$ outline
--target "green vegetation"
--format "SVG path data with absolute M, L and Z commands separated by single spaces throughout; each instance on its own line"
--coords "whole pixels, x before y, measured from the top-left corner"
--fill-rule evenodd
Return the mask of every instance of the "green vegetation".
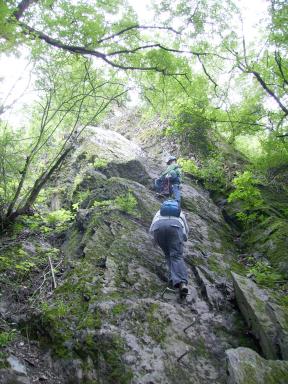
M 259 213 L 264 206 L 264 202 L 262 198 L 259 189 L 255 186 L 258 182 L 250 171 L 246 171 L 233 179 L 233 183 L 235 187 L 235 191 L 231 192 L 228 198 L 228 202 L 232 203 L 234 201 L 241 201 L 241 211 L 236 214 L 237 218 L 241 221 L 246 225 L 256 220 L 257 217 L 259 217 Z
M 196 177 L 199 173 L 199 169 L 197 165 L 194 160 L 189 159 L 179 158 L 177 161 L 177 162 L 181 167 L 182 171 L 186 173 Z
M 93 203 L 93 207 L 98 208 L 96 207 L 103 208 L 108 208 L 112 206 L 113 202 L 113 200 L 105 200 L 99 201 L 95 200 Z
M 56 226 L 62 226 L 68 222 L 72 221 L 74 217 L 74 213 L 73 215 L 71 212 L 64 209 L 60 209 L 60 210 L 49 212 L 46 217 L 47 223 Z
M 203 162 L 203 166 L 200 171 L 200 176 L 203 180 L 205 188 L 211 191 L 219 191 L 223 190 L 227 187 L 227 183 L 226 179 L 227 177 L 224 170 L 224 161 L 222 157 L 218 155 L 214 155 L 216 156 L 209 157 Z
M 63 208 L 55 211 L 50 211 L 46 208 L 41 214 L 37 213 L 33 214 L 33 216 L 23 216 L 17 219 L 13 225 L 11 229 L 14 235 L 20 234 L 25 228 L 29 228 L 30 232 L 37 233 L 52 234 L 59 233 L 68 227 L 69 223 L 71 223 L 75 216 L 75 214 L 70 211 Z
M 108 161 L 105 159 L 98 158 L 94 161 L 93 166 L 97 169 L 102 169 L 107 167 Z
M 154 117 L 156 113 L 167 122 L 165 134 L 182 144 L 183 156 L 196 155 L 200 175 L 206 188 L 212 191 L 224 191 L 230 178 L 224 171 L 228 159 L 223 159 L 219 145 L 223 140 L 233 146 L 237 146 L 255 163 L 255 175 L 259 169 L 268 177 L 268 183 L 281 182 L 285 190 L 285 179 L 275 170 L 287 166 L 288 157 L 287 142 L 287 47 L 285 43 L 287 11 L 286 3 L 279 0 L 263 5 L 265 15 L 259 24 L 257 37 L 245 36 L 239 20 L 244 20 L 242 5 L 231 1 L 199 0 L 196 9 L 183 0 L 157 1 L 151 8 L 150 24 L 143 26 L 137 22 L 137 16 L 133 8 L 120 0 L 104 3 L 100 0 L 95 7 L 77 0 L 74 4 L 65 0 L 53 2 L 53 7 L 47 2 L 28 2 L 18 7 L 12 2 L 1 6 L 1 51 L 14 56 L 24 49 L 32 63 L 36 98 L 25 109 L 25 129 L 12 126 L 2 112 L 13 109 L 17 100 L 9 104 L 9 97 L 3 98 L 0 110 L 0 211 L 2 226 L 6 227 L 19 216 L 29 213 L 43 189 L 72 153 L 89 125 L 98 125 L 112 108 L 114 101 L 120 105 L 126 102 L 131 80 L 136 83 L 142 97 L 140 106 L 147 116 Z M 106 167 L 107 161 L 96 156 L 94 167 L 100 169 Z M 103 64 L 103 68 L 93 64 L 92 59 Z M 220 42 L 213 39 L 214 35 L 223 36 Z M 190 172 L 196 173 L 197 169 L 190 167 Z M 189 47 L 184 54 L 183 47 Z M 175 27 L 179 26 L 181 33 Z
M 275 283 L 279 283 L 283 282 L 284 278 L 282 274 L 278 272 L 270 265 L 266 262 L 262 261 L 257 261 L 253 266 L 248 269 L 249 273 L 253 275 L 257 283 L 268 287 L 272 287 L 275 286 Z
M 253 259 L 232 262 L 231 268 L 250 273 L 258 284 L 280 291 L 278 302 L 286 305 L 288 267 L 287 256 L 288 183 L 287 88 L 288 81 L 287 8 L 285 1 L 263 2 L 263 19 L 254 21 L 259 34 L 248 36 L 241 1 L 200 0 L 195 3 L 184 0 L 158 0 L 152 3 L 150 20 L 142 24 L 130 3 L 122 0 L 56 1 L 0 1 L 0 53 L 16 60 L 18 56 L 28 62 L 26 67 L 21 61 L 17 75 L 32 80 L 26 91 L 31 98 L 22 97 L 17 84 L 1 85 L 0 116 L 0 227 L 4 234 L 0 260 L 1 284 L 8 285 L 20 301 L 43 288 L 44 302 L 35 293 L 33 318 L 29 324 L 29 332 L 51 348 L 57 356 L 66 359 L 83 357 L 88 370 L 99 370 L 107 383 L 129 384 L 133 376 L 121 360 L 126 346 L 118 335 L 99 331 L 107 319 L 117 325 L 127 309 L 124 299 L 137 294 L 131 289 L 140 276 L 132 269 L 134 258 L 142 256 L 140 247 L 136 246 L 140 221 L 149 224 L 152 209 L 145 209 L 144 199 L 139 198 L 141 187 L 134 192 L 125 181 L 101 175 L 109 164 L 92 145 L 79 154 L 78 149 L 84 140 L 93 142 L 88 126 L 112 127 L 119 109 L 132 99 L 131 88 L 139 91 L 138 114 L 145 117 L 149 129 L 140 135 L 146 144 L 159 143 L 159 152 L 179 151 L 182 157 L 179 161 L 184 171 L 198 181 L 224 209 L 241 237 L 241 251 Z M 169 319 L 162 316 L 159 306 L 153 303 L 134 311 L 138 322 L 133 330 L 136 335 L 148 334 L 154 343 L 165 343 Z M 65 250 L 65 276 L 50 296 L 46 291 L 49 255 L 54 262 L 60 256 L 60 242 Z M 194 350 L 205 358 L 209 358 L 204 339 L 199 338 Z M 13 332 L 1 331 L 0 346 L 6 347 L 13 338 Z M 206 264 L 217 274 L 221 268 L 213 254 Z M 99 304 L 108 298 L 114 301 L 108 315 Z M 103 292 L 111 269 L 113 273 L 107 296 Z M 149 295 L 159 287 L 150 284 L 145 294 Z M 188 200 L 185 207 L 194 210 L 196 203 Z M 56 200 L 61 209 L 50 211 Z M 115 113 L 106 125 L 102 121 Z M 88 368 L 90 358 L 95 365 Z
M 117 316 L 121 315 L 121 314 L 126 312 L 128 309 L 128 305 L 123 303 L 120 303 L 113 306 L 112 311 L 113 316 L 117 317 Z
M 186 103 L 178 104 L 175 109 L 173 120 L 171 120 L 170 126 L 166 131 L 166 135 L 179 136 L 191 147 L 189 149 L 201 157 L 206 157 L 213 148 L 213 146 L 209 137 L 209 132 L 211 129 L 211 123 L 205 117 L 205 107 L 208 106 L 208 101 L 203 94 L 200 100 L 199 99 L 196 103 L 190 100 Z
M 115 201 L 116 207 L 123 211 L 124 212 L 133 215 L 137 215 L 137 211 L 136 208 L 138 204 L 137 200 L 134 196 L 130 190 L 127 194 L 120 196 L 116 197 Z
M 113 209 L 118 209 L 126 213 L 138 217 L 139 213 L 137 209 L 138 204 L 137 200 L 134 196 L 130 190 L 126 193 L 116 197 L 115 199 L 104 200 L 98 201 L 96 199 L 93 203 L 93 207 L 96 208 L 104 209 L 108 210 Z
M 2 253 L 0 257 L 0 271 L 2 274 L 1 281 L 5 281 L 9 282 L 9 275 L 13 276 L 13 282 L 18 283 L 28 278 L 31 272 L 35 272 L 42 268 L 48 264 L 48 254 L 52 260 L 57 258 L 59 254 L 59 250 L 56 248 L 48 248 L 42 247 L 41 243 L 38 243 L 36 239 L 33 245 L 33 242 L 32 245 L 35 249 L 34 252 L 29 252 L 23 248 L 22 244 L 12 245 L 6 248 Z
M 6 347 L 15 337 L 17 335 L 15 334 L 16 330 L 11 330 L 13 331 L 0 331 L 0 348 Z
M 229 182 L 226 178 L 224 167 L 224 159 L 219 155 L 213 155 L 213 154 L 203 159 L 199 167 L 194 160 L 181 158 L 178 161 L 178 162 L 184 172 L 200 180 L 203 184 L 205 188 L 211 191 L 224 191 L 227 187 Z
M 168 322 L 166 319 L 161 318 L 161 314 L 158 313 L 159 308 L 159 304 L 151 304 L 147 311 L 146 317 L 147 315 L 148 329 L 148 335 L 152 337 L 157 343 L 160 343 L 164 341 L 166 336 L 166 329 Z

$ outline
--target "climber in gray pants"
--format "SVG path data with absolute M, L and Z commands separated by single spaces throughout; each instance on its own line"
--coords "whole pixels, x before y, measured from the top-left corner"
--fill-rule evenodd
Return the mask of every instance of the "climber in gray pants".
M 181 211 L 180 217 L 162 216 L 161 215 L 159 210 L 154 217 L 149 232 L 153 235 L 154 243 L 160 246 L 165 255 L 167 264 L 169 271 L 169 279 L 174 287 L 179 289 L 180 295 L 185 296 L 188 294 L 188 275 L 186 266 L 183 257 L 183 245 L 184 241 L 187 241 L 188 227 L 186 219 L 183 213 Z

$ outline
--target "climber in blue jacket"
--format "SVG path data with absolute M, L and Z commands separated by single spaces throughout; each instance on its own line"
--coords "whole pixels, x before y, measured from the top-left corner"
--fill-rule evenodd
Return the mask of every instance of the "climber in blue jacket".
M 159 210 L 155 215 L 151 224 L 149 232 L 152 234 L 155 245 L 159 245 L 164 253 L 169 271 L 169 281 L 174 288 L 179 288 L 180 297 L 185 297 L 188 293 L 188 275 L 186 266 L 183 257 L 183 247 L 188 238 L 188 234 L 189 230 L 187 222 L 183 212 L 181 212 L 179 217 L 163 215 L 162 216 Z

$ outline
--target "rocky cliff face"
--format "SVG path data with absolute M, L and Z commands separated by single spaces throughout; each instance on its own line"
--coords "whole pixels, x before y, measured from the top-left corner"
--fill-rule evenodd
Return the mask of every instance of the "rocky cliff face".
M 263 368 L 263 360 L 256 352 L 262 353 L 261 338 L 255 331 L 253 337 L 236 303 L 231 271 L 240 269 L 236 262 L 237 251 L 231 230 L 224 220 L 220 210 L 201 186 L 187 178 L 182 188 L 183 208 L 190 227 L 189 240 L 185 247 L 185 258 L 189 271 L 189 295 L 185 303 L 179 302 L 175 294 L 164 291 L 167 285 L 167 270 L 161 249 L 153 247 L 148 231 L 153 216 L 162 204 L 151 188 L 153 179 L 164 166 L 165 140 L 158 146 L 157 129 L 152 142 L 136 127 L 129 140 L 120 134 L 123 126 L 109 121 L 109 129 L 91 128 L 89 136 L 53 181 L 53 193 L 50 198 L 50 207 L 74 209 L 75 220 L 57 233 L 41 234 L 29 230 L 20 242 L 26 246 L 26 253 L 35 258 L 50 253 L 56 272 L 56 288 L 52 290 L 46 279 L 49 270 L 43 261 L 34 277 L 25 280 L 23 296 L 7 290 L 1 301 L 0 312 L 5 323 L 13 323 L 22 329 L 22 335 L 8 346 L 0 374 L 3 383 L 31 383 L 38 380 L 50 383 L 111 383 L 160 384 L 177 383 L 248 383 L 246 374 L 238 372 L 249 355 L 257 356 L 251 371 Z M 287 365 L 281 364 L 281 380 L 274 383 L 284 383 L 287 378 Z M 23 368 L 21 373 L 7 360 L 7 356 L 13 357 Z M 256 376 L 251 383 L 264 383 Z M 230 368 L 227 372 L 227 355 Z M 32 357 L 38 357 L 38 364 Z M 255 338 L 260 338 L 260 346 Z

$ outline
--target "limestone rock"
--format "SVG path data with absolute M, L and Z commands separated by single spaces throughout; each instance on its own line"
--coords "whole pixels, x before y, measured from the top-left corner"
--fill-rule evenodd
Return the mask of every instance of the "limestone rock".
M 221 293 L 216 287 L 214 283 L 212 282 L 207 273 L 203 267 L 194 267 L 193 270 L 195 274 L 202 291 L 205 296 L 206 297 L 211 308 L 220 309 L 223 305 L 223 301 L 224 303 L 223 297 Z
M 227 358 L 228 372 L 229 374 L 227 384 L 287 384 L 288 380 L 288 362 L 284 361 L 266 360 L 258 355 L 256 352 L 248 348 L 240 347 L 236 349 L 230 349 L 226 351 Z
M 11 368 L 1 369 L 0 370 L 0 380 L 1 384 L 30 384 L 31 382 L 30 378 L 27 377 L 27 371 L 25 365 L 16 357 L 12 355 L 10 355 L 6 360 L 9 367 Z
M 33 383 L 31 381 L 28 377 L 21 375 L 19 375 L 11 369 L 0 369 L 0 380 L 1 384 L 29 384 Z
M 288 359 L 287 349 L 288 339 L 288 324 L 287 319 L 280 306 L 271 303 L 268 294 L 265 290 L 261 289 L 251 280 L 239 275 L 232 273 L 233 280 L 236 298 L 238 305 L 249 326 L 252 328 L 252 332 L 259 341 L 265 357 L 271 359 Z
M 190 229 L 189 239 L 185 245 L 185 258 L 189 275 L 189 295 L 186 303 L 178 302 L 178 296 L 173 293 L 164 297 L 161 294 L 167 285 L 168 276 L 165 258 L 161 249 L 153 246 L 149 232 L 150 223 L 162 200 L 150 189 L 150 183 L 165 167 L 165 153 L 160 146 L 164 141 L 148 137 L 143 151 L 136 143 L 110 131 L 93 128 L 89 137 L 73 155 L 66 167 L 62 167 L 57 182 L 61 182 L 62 204 L 68 209 L 77 210 L 75 221 L 69 225 L 61 250 L 64 272 L 57 281 L 58 286 L 48 298 L 46 307 L 28 314 L 29 329 L 32 337 L 39 339 L 51 353 L 51 371 L 61 378 L 63 384 L 84 384 L 88 383 L 111 384 L 172 384 L 180 381 L 184 384 L 222 384 L 226 383 L 225 353 L 227 349 L 243 345 L 254 348 L 253 340 L 245 333 L 246 325 L 230 301 L 232 280 L 230 275 L 231 263 L 235 250 L 232 234 L 224 220 L 220 209 L 214 204 L 207 191 L 192 180 L 185 180 L 182 191 L 183 207 Z M 133 196 L 132 204 L 119 204 L 119 197 L 123 199 L 126 195 Z M 155 143 L 155 152 L 146 150 Z M 5 306 L 0 305 L 0 312 L 5 312 Z M 116 120 L 108 126 L 114 128 Z M 175 150 L 169 145 L 169 151 Z M 137 127 L 133 124 L 133 132 Z

